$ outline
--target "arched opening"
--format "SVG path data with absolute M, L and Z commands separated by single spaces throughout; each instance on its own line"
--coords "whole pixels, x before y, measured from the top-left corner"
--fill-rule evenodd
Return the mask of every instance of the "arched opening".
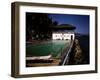
M 73 40 L 73 35 L 71 35 L 71 40 Z

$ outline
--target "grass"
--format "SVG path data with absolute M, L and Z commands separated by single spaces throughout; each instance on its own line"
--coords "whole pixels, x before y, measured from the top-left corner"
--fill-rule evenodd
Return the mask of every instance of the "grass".
M 54 40 L 40 44 L 36 45 L 33 45 L 26 47 L 26 54 L 29 54 L 33 56 L 45 56 L 51 54 L 52 54 L 53 57 L 55 57 L 60 53 L 61 53 L 63 49 L 67 46 L 68 43 L 69 45 L 69 41 L 61 40 L 57 40 L 55 41 Z

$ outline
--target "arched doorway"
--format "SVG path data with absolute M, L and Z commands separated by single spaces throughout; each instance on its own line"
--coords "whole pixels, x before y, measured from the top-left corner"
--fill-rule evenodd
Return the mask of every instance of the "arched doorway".
M 73 40 L 73 35 L 71 35 L 71 40 Z

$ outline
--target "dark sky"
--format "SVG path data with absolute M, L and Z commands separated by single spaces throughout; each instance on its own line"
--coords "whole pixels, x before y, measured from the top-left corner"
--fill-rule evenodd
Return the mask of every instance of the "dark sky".
M 57 21 L 59 25 L 60 24 L 70 24 L 75 26 L 76 28 L 75 32 L 77 32 L 83 34 L 89 34 L 89 15 L 78 15 L 64 14 L 49 14 L 49 17 L 52 18 L 53 21 Z

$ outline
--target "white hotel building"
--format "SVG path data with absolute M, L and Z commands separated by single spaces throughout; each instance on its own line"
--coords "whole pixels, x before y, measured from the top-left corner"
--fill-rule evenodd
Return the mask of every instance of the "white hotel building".
M 77 29 L 73 26 L 68 24 L 62 24 L 60 25 L 51 27 L 53 28 L 52 37 L 53 40 L 74 40 L 75 39 L 75 35 L 74 30 Z

